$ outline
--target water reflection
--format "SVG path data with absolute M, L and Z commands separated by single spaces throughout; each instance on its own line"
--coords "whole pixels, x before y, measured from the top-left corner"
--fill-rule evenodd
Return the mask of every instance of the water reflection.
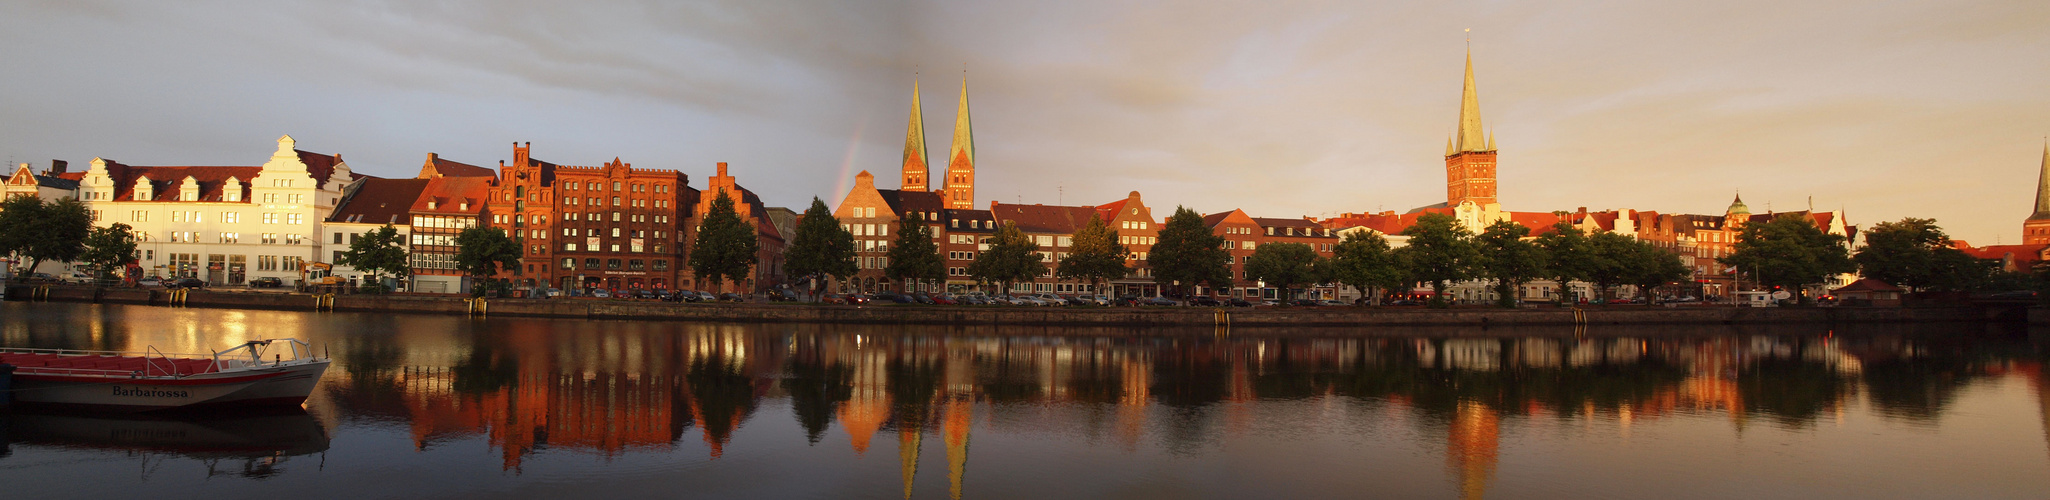
M 259 479 L 286 473 L 286 464 L 297 457 L 322 453 L 329 448 L 329 429 L 303 410 L 290 409 L 230 414 L 106 414 L 47 411 L 31 408 L 0 412 L 0 457 L 11 455 L 16 447 L 44 447 L 64 449 L 112 451 L 132 456 L 168 455 L 205 461 L 207 476 L 228 475 Z
M 861 458 L 894 441 L 902 496 L 911 497 L 935 464 L 921 454 L 929 437 L 943 448 L 947 493 L 956 499 L 997 470 L 971 473 L 970 445 L 978 432 L 1040 433 L 1132 454 L 1196 458 L 1231 453 L 1224 444 L 1290 424 L 1292 404 L 1314 402 L 1412 433 L 1441 459 L 1453 495 L 1477 499 L 1489 492 L 1506 466 L 1505 428 L 1544 422 L 1579 422 L 1627 437 L 1633 428 L 1675 418 L 1709 418 L 1738 436 L 1749 427 L 1804 433 L 1860 410 L 1908 427 L 1938 426 L 1973 385 L 2011 377 L 2029 386 L 2045 436 L 2050 436 L 2050 378 L 2043 369 L 2045 345 L 2012 331 L 1815 331 L 1492 331 L 1500 337 L 1453 337 L 1444 330 L 1420 330 L 1416 336 L 1321 336 L 1316 332 L 1170 331 L 950 328 L 790 325 L 742 326 L 248 312 L 231 318 L 277 336 L 297 334 L 334 347 L 341 370 L 332 371 L 309 408 L 341 419 L 404 426 L 415 453 L 436 453 L 444 444 L 483 441 L 496 453 L 496 467 L 518 476 L 535 456 L 561 451 L 602 457 L 700 450 L 710 462 L 731 455 L 739 437 L 786 427 L 751 423 L 787 417 L 807 447 L 840 447 Z M 125 348 L 161 343 L 223 346 L 234 339 L 194 337 L 188 311 L 77 305 L 62 317 L 24 313 L 9 317 L 0 334 L 6 345 Z

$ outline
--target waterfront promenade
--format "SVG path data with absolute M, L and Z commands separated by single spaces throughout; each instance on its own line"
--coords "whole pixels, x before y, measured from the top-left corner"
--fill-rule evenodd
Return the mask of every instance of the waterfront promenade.
M 1544 307 L 1521 309 L 1478 307 L 1437 310 L 1406 307 L 1323 307 L 1219 308 L 1197 307 L 1061 307 L 870 305 L 862 306 L 785 303 L 693 304 L 649 301 L 570 298 L 536 299 L 472 299 L 450 296 L 408 295 L 322 295 L 298 293 L 224 292 L 70 286 L 13 285 L 8 288 L 8 300 L 137 304 L 173 307 L 397 313 L 559 318 L 620 319 L 703 322 L 1067 326 L 1215 326 L 1253 328 L 1401 326 L 1460 326 L 1691 325 L 1914 323 L 1947 322 L 2023 321 L 2029 315 L 2019 307 L 1833 308 L 1808 307 L 1768 308 L 1713 306 L 1600 306 L 1585 308 Z

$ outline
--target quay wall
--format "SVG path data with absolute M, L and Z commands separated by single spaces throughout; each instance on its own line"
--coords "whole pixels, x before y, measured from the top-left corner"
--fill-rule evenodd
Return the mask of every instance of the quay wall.
M 481 302 L 454 296 L 366 295 L 317 295 L 298 293 L 224 292 L 70 286 L 12 285 L 7 288 L 7 300 L 109 303 L 183 307 L 469 315 L 594 319 L 626 319 L 696 322 L 979 325 L 1315 327 L 1377 326 L 1535 326 L 1592 325 L 1981 322 L 2011 320 L 2012 312 L 1967 306 L 1915 308 L 1794 308 L 1609 306 L 1583 309 L 1551 308 L 1519 309 L 1463 308 L 1436 310 L 1409 308 L 1224 308 L 1168 307 L 1124 308 L 923 306 L 907 305 L 856 306 L 801 304 L 699 304 L 587 299 L 488 299 Z M 2026 316 L 2039 320 L 2044 317 L 2039 309 Z

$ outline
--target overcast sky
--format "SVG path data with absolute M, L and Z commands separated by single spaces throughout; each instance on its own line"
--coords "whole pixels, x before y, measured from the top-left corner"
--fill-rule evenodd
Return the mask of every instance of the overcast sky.
M 294 135 L 301 149 L 340 154 L 361 173 L 410 177 L 428 153 L 488 167 L 511 158 L 511 142 L 531 140 L 537 159 L 592 166 L 618 157 L 641 168 L 682 169 L 698 187 L 720 161 L 768 203 L 801 209 L 815 195 L 836 202 L 863 168 L 894 188 L 913 79 L 922 82 L 930 153 L 945 156 L 965 67 L 978 146 L 978 202 L 1101 204 L 1141 190 L 1149 205 L 1286 217 L 1414 208 L 1444 200 L 1443 149 L 1457 117 L 1466 29 L 1470 29 L 1483 118 L 1500 147 L 1500 199 L 1509 210 L 1633 209 L 1719 215 L 1739 189 L 1753 211 L 1843 208 L 1855 224 L 1928 216 L 1973 244 L 2018 243 L 2020 222 L 2029 215 L 2050 116 L 2050 2 L 1475 2 L 1390 6 L 1372 2 L 781 2 L 754 0 L 717 3 L 315 2 L 4 2 L 0 10 L 0 156 L 41 167 L 54 157 L 80 168 L 96 155 L 138 165 L 258 165 L 268 158 L 279 134 Z

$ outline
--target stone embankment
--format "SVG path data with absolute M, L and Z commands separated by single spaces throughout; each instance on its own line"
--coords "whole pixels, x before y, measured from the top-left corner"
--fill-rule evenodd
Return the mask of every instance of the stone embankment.
M 221 292 L 69 286 L 10 285 L 7 300 L 112 303 L 186 307 L 470 315 L 594 319 L 624 319 L 696 322 L 976 325 L 1099 326 L 1351 327 L 1356 326 L 1516 326 L 1696 324 L 1703 325 L 1975 322 L 2012 320 L 2015 315 L 1976 307 L 1900 308 L 1792 308 L 1611 306 L 1582 309 L 1543 308 L 1527 309 L 1460 308 L 1447 310 L 1404 308 L 1268 308 L 1120 307 L 1111 308 L 870 305 L 862 306 L 799 304 L 699 304 L 590 299 L 499 299 L 477 300 L 448 296 L 317 295 L 297 293 Z

